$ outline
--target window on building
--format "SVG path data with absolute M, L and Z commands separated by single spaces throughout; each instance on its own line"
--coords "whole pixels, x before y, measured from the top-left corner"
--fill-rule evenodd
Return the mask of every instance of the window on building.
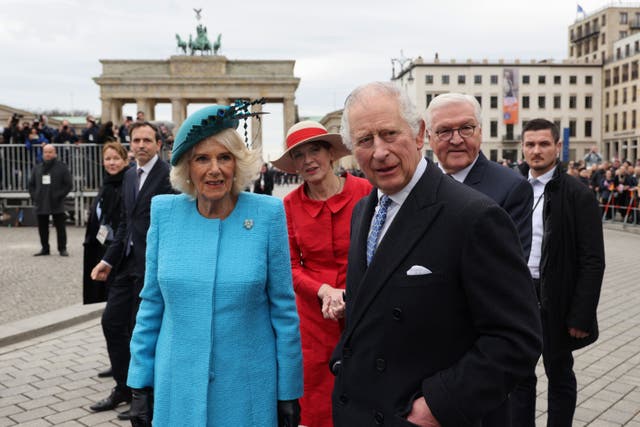
M 620 12 L 620 19 L 619 23 L 622 24 L 628 24 L 628 13 L 626 12 Z
M 613 106 L 617 106 L 618 104 L 618 91 L 617 89 L 613 91 Z
M 631 62 L 631 78 L 632 80 L 636 80 L 638 78 L 639 62 L 638 60 Z
M 605 79 L 604 83 L 605 87 L 609 87 L 611 84 L 611 71 L 609 70 L 605 70 Z
M 475 75 L 474 78 L 474 84 L 482 84 L 482 75 Z
M 593 76 L 587 75 L 589 76 L 585 76 L 585 84 L 591 85 L 592 83 L 593 85 Z
M 494 109 L 498 108 L 498 97 L 496 96 L 491 96 L 490 99 L 490 108 Z
M 609 132 L 609 115 L 605 115 L 605 132 Z
M 546 76 L 543 75 L 539 75 L 538 78 L 538 84 L 544 85 L 546 81 Z
M 425 76 L 425 84 L 429 84 L 427 85 L 433 84 L 434 80 L 434 76 L 432 74 L 428 74 L 426 75 Z
M 575 137 L 576 135 L 576 120 L 570 120 L 569 123 L 569 129 L 570 137 Z
M 592 109 L 593 107 L 593 100 L 592 96 L 588 95 L 586 95 L 585 98 L 585 109 Z
M 632 102 L 636 102 L 637 98 L 637 87 L 638 86 L 634 85 L 632 87 Z
M 621 59 L 622 55 L 621 50 L 622 49 L 618 47 L 617 49 L 616 47 L 616 59 Z
M 634 44 L 634 53 L 639 53 L 640 51 L 640 41 L 636 40 Z M 640 19 L 638 21 L 640 24 Z
M 558 130 L 562 133 L 561 121 L 558 119 L 556 119 L 553 121 Z
M 561 107 L 561 96 L 559 95 L 554 95 L 553 100 L 553 108 L 556 109 L 560 109 Z
M 623 64 L 621 71 L 622 75 L 621 76 L 621 81 L 624 82 L 628 81 L 629 77 L 629 64 Z
M 573 85 L 575 85 L 577 82 L 577 77 L 576 75 L 573 75 L 569 76 L 569 83 Z
M 617 131 L 618 129 L 618 115 L 619 114 L 615 113 L 613 115 L 613 131 Z
M 620 81 L 620 68 L 618 67 L 614 67 L 613 70 L 613 80 L 612 82 L 614 85 L 619 83 Z
M 584 130 L 584 136 L 587 137 L 592 137 L 592 120 L 587 119 L 586 121 L 585 119 Z
M 465 84 L 466 80 L 466 76 L 464 75 L 458 75 L 458 84 Z
M 529 96 L 526 96 L 526 95 L 522 97 L 522 108 L 525 109 L 529 109 L 530 107 L 530 100 Z
M 625 111 L 623 112 L 622 113 L 622 130 L 626 130 L 627 128 L 627 112 Z
M 506 124 L 506 139 L 509 140 L 514 140 L 514 125 L 512 124 Z
M 605 94 L 605 107 L 608 108 L 610 104 L 610 94 L 611 93 L 607 92 Z
M 427 93 L 426 96 L 426 105 L 427 107 L 431 104 L 430 103 L 434 97 L 434 95 L 430 93 Z
M 559 75 L 555 75 L 554 78 L 554 84 L 556 85 L 560 85 L 561 83 L 561 76 Z
M 493 85 L 497 85 L 498 83 L 498 75 L 491 75 L 490 78 L 490 83 Z
M 490 136 L 494 138 L 496 138 L 498 135 L 498 122 L 492 120 L 490 123 Z
M 476 95 L 475 97 L 478 102 L 481 107 L 482 105 L 482 96 L 480 95 Z
M 636 129 L 637 122 L 636 119 L 636 110 L 632 110 L 631 115 L 631 127 L 632 129 Z
M 631 56 L 630 55 L 630 44 L 626 44 L 625 47 L 625 57 Z
M 442 83 L 443 84 L 448 85 L 450 80 L 450 79 L 449 75 L 442 75 L 441 79 Z
M 545 96 L 538 96 L 538 108 L 543 109 L 545 109 L 546 100 Z
M 601 35 L 601 45 L 605 45 L 606 43 L 606 39 L 604 31 Z
M 522 83 L 525 84 L 529 84 L 530 82 L 530 76 L 528 75 L 523 75 L 522 78 Z
M 569 98 L 569 108 L 572 109 L 576 109 L 577 105 L 577 96 L 575 95 L 570 95 Z
M 622 39 L 626 38 L 628 36 L 628 32 L 626 31 L 620 31 L 619 34 L 619 38 Z
M 623 88 L 622 91 L 622 104 L 626 104 L 627 102 L 627 88 Z

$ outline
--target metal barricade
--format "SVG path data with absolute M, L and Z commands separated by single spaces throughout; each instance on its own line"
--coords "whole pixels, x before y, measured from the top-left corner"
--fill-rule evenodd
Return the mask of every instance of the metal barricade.
M 85 225 L 85 213 L 102 184 L 103 178 L 102 155 L 102 144 L 81 144 L 53 144 L 57 151 L 58 159 L 68 166 L 73 180 L 72 190 L 68 197 L 70 211 L 76 225 Z M 0 211 L 7 207 L 9 199 L 24 205 L 29 203 L 28 183 L 34 166 L 41 160 L 41 147 L 28 148 L 20 144 L 0 144 Z

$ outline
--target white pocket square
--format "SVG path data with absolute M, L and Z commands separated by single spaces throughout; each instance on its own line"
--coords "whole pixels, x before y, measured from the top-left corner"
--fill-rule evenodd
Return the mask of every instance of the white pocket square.
M 406 272 L 407 276 L 425 275 L 432 274 L 432 271 L 427 268 L 423 266 L 418 265 L 414 265 Z

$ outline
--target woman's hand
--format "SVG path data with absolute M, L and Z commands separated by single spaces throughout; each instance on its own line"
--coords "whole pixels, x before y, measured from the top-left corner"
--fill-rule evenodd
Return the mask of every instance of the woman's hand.
M 346 306 L 343 295 L 344 295 L 344 290 L 333 287 L 327 284 L 323 284 L 318 291 L 318 296 L 322 302 L 322 306 L 321 310 L 324 318 L 336 321 L 344 317 L 344 314 Z

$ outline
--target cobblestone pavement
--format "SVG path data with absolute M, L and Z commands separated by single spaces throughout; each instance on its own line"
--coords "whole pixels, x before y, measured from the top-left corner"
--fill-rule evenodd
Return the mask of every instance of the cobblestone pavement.
M 105 346 L 98 318 L 68 328 L 0 348 L 0 426 L 127 426 L 126 422 L 118 421 L 116 410 L 93 414 L 87 407 L 108 394 L 113 384 L 112 379 L 98 379 L 96 373 L 108 366 Z M 597 427 L 619 426 L 640 427 L 640 285 L 638 265 L 640 246 L 640 235 L 615 230 L 605 229 L 607 267 L 599 310 L 601 333 L 598 343 L 575 353 L 579 393 L 574 425 Z M 41 257 L 46 264 L 36 265 L 31 255 L 38 250 L 37 230 L 27 229 L 0 230 L 1 251 L 0 260 L 0 313 L 5 320 L 5 308 L 22 314 L 22 308 L 11 307 L 21 303 L 23 297 L 14 297 L 13 303 L 4 302 L 7 289 L 19 288 L 26 298 L 37 298 L 31 288 L 49 279 L 48 286 L 56 290 L 45 290 L 44 302 L 35 311 L 57 305 L 57 295 L 70 283 L 71 294 L 79 294 L 79 279 L 75 282 L 81 260 L 79 249 L 70 245 L 71 258 L 61 258 L 56 255 Z M 540 363 L 538 369 L 538 426 L 545 426 L 546 382 Z M 6 256 L 6 242 L 10 242 L 11 252 L 19 250 L 21 255 Z M 126 410 L 127 406 L 120 406 L 117 411 Z M 75 302 L 62 298 L 65 303 Z

